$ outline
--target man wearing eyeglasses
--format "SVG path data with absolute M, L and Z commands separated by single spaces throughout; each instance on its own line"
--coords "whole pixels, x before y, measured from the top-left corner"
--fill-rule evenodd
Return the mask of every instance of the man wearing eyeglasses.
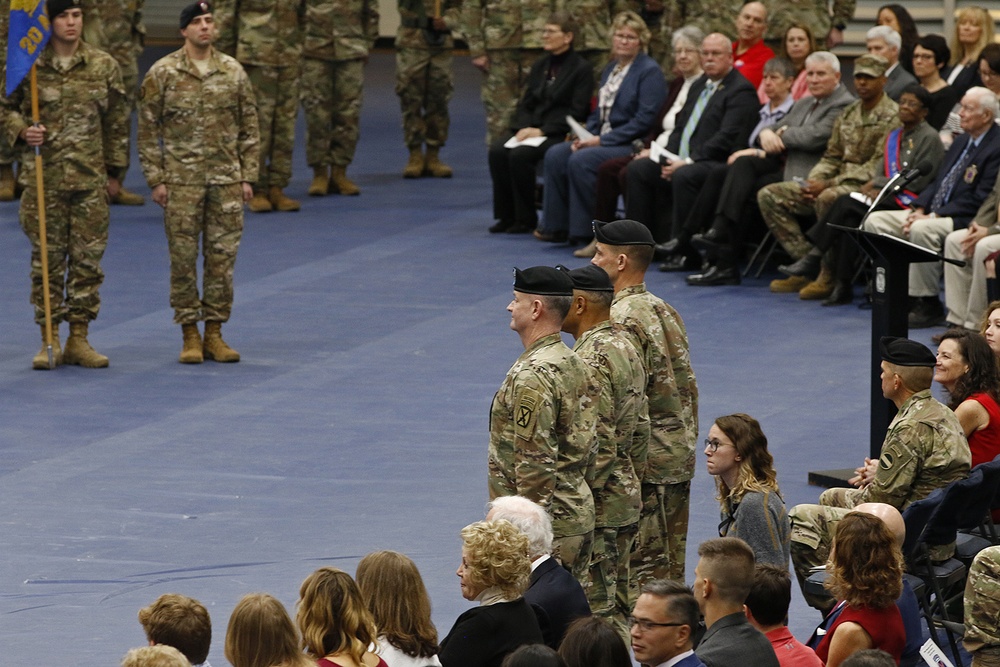
M 704 663 L 693 652 L 693 635 L 698 626 L 700 611 L 690 588 L 681 583 L 663 579 L 650 581 L 643 587 L 634 607 L 633 616 L 629 618 L 631 645 L 636 661 L 649 667 L 704 667 Z

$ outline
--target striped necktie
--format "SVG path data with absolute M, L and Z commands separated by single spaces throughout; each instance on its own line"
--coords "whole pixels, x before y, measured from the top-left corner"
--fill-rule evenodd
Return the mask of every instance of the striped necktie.
M 685 125 L 682 133 L 678 155 L 684 159 L 688 159 L 690 152 L 690 139 L 694 132 L 697 126 L 710 98 L 714 92 L 717 84 L 714 82 L 708 81 L 695 103 L 691 115 Z

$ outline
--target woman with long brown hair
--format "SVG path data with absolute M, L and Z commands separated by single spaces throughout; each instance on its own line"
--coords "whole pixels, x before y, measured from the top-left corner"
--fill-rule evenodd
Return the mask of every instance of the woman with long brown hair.
M 230 617 L 225 640 L 225 657 L 233 667 L 311 667 L 312 661 L 301 651 L 298 633 L 285 608 L 279 600 L 266 593 L 251 593 L 244 596 L 237 604 Z

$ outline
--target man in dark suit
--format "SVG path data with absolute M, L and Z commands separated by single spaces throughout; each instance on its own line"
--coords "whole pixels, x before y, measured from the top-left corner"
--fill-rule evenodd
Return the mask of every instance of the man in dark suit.
M 940 253 L 946 236 L 955 230 L 966 228 L 993 188 L 1000 170 L 1000 131 L 995 122 L 998 111 L 997 95 L 983 86 L 970 89 L 961 100 L 959 116 L 964 134 L 958 136 L 946 154 L 935 181 L 921 193 L 908 210 L 879 212 L 870 216 L 865 223 L 864 230 L 891 234 Z M 909 278 L 909 294 L 913 303 L 909 314 L 909 328 L 923 328 L 939 325 L 945 321 L 944 309 L 939 297 L 942 266 L 939 261 L 911 264 Z
M 704 663 L 693 652 L 693 638 L 698 626 L 700 612 L 696 601 L 690 589 L 681 583 L 662 579 L 648 581 L 642 588 L 633 611 L 630 634 L 635 660 L 650 667 L 658 667 L 674 660 L 671 667 L 704 667 Z
M 732 46 L 728 39 L 720 33 L 713 33 L 705 37 L 701 47 L 702 63 L 705 74 L 693 84 L 685 105 L 678 114 L 677 123 L 667 143 L 667 150 L 680 158 L 662 165 L 647 159 L 635 160 L 628 166 L 626 180 L 626 217 L 639 221 L 651 229 L 655 238 L 662 238 L 668 224 L 664 214 L 673 210 L 669 238 L 674 238 L 680 231 L 684 218 L 681 213 L 694 200 L 710 169 L 726 160 L 733 151 L 747 144 L 748 138 L 758 119 L 759 104 L 754 87 L 733 66 Z M 699 266 L 701 259 L 692 258 Z
M 578 581 L 550 555 L 553 537 L 551 519 L 545 510 L 537 504 L 521 496 L 508 496 L 495 498 L 489 505 L 487 521 L 507 520 L 528 537 L 532 569 L 528 587 L 524 594 L 525 599 L 532 605 L 536 613 L 546 644 L 554 649 L 558 648 L 569 624 L 578 618 L 592 614 L 585 593 Z

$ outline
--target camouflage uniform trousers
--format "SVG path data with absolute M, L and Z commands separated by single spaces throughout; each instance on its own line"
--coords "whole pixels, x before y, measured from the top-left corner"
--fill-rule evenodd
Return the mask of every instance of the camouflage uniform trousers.
M 594 544 L 595 532 L 591 531 L 580 535 L 555 537 L 553 541 L 552 554 L 563 566 L 568 569 L 579 582 L 586 592 L 590 587 L 590 565 Z
M 135 113 L 138 97 L 139 73 L 137 59 L 133 58 L 126 62 L 118 62 L 124 85 L 126 102 L 130 117 L 129 126 L 131 129 L 132 117 Z M 124 179 L 130 165 L 131 150 L 126 153 L 126 163 L 124 168 L 120 172 L 121 181 L 124 182 Z
M 685 563 L 690 494 L 690 481 L 673 484 L 642 484 L 642 508 L 638 526 L 636 546 L 631 557 L 629 577 L 630 599 L 635 600 L 642 585 L 653 579 L 668 579 L 681 582 L 685 581 Z
M 840 489 L 829 489 L 820 496 L 820 504 L 804 504 L 793 507 L 789 513 L 791 525 L 790 542 L 791 560 L 805 600 L 811 607 L 826 612 L 837 602 L 831 595 L 811 595 L 805 590 L 804 583 L 814 569 L 826 565 L 829 556 L 836 524 L 852 510 L 842 507 L 836 506 L 842 494 L 832 493 Z
M 410 149 L 417 149 L 425 144 L 430 147 L 439 147 L 444 145 L 447 139 L 450 121 L 448 106 L 453 94 L 452 67 L 452 49 L 427 49 L 399 47 L 396 56 L 396 92 L 400 100 L 405 145 Z
M 109 204 L 106 189 L 74 191 L 45 190 L 46 228 L 50 302 L 53 325 L 65 320 L 72 322 L 87 322 L 96 318 L 100 307 L 99 289 L 104 278 L 100 263 L 107 245 L 109 222 Z M 38 190 L 34 187 L 27 187 L 22 194 L 20 208 L 20 224 L 31 243 L 31 302 L 34 306 L 35 322 L 44 324 L 44 303 L 42 282 L 38 211 Z
M 504 49 L 487 51 L 489 67 L 482 81 L 481 96 L 485 108 L 487 132 L 486 141 L 488 146 L 509 135 L 512 122 L 532 65 L 543 53 L 538 49 Z
M 972 667 L 1000 667 L 1000 547 L 994 546 L 985 549 L 978 554 L 970 568 L 965 590 L 964 601 L 965 647 L 972 655 Z
M 634 548 L 638 529 L 638 522 L 624 527 L 599 527 L 595 529 L 590 571 L 591 586 L 587 594 L 593 614 L 601 617 L 610 622 L 615 629 L 625 640 L 629 635 L 630 628 L 626 620 L 631 614 L 635 601 L 630 594 L 629 580 L 630 558 Z
M 303 59 L 300 83 L 300 99 L 306 117 L 307 133 L 306 151 L 308 164 L 312 167 L 336 166 L 345 168 L 352 162 L 359 137 L 363 79 L 365 61 L 361 58 L 347 60 L 329 61 L 307 57 Z
M 165 226 L 170 255 L 171 277 L 170 303 L 175 311 L 174 321 L 179 324 L 191 324 L 200 320 L 225 322 L 229 320 L 233 299 L 233 272 L 243 228 L 243 204 L 241 183 L 219 185 L 194 186 L 184 185 L 168 185 L 168 201 L 165 210 Z M 197 280 L 197 263 L 199 248 L 200 237 L 204 253 L 203 292 L 199 300 Z
M 857 187 L 850 185 L 840 185 L 828 188 L 820 193 L 813 203 L 803 199 L 800 185 L 792 180 L 767 185 L 758 192 L 758 202 L 762 216 L 769 229 L 785 250 L 796 260 L 805 256 L 814 247 L 805 237 L 801 227 L 799 217 L 815 215 L 817 219 L 822 219 L 838 196 L 856 191 Z
M 299 67 L 295 65 L 286 67 L 243 65 L 251 83 L 256 100 L 260 131 L 260 167 L 255 189 L 265 194 L 270 187 L 286 188 L 290 182 L 292 171 L 292 159 L 299 92 Z

